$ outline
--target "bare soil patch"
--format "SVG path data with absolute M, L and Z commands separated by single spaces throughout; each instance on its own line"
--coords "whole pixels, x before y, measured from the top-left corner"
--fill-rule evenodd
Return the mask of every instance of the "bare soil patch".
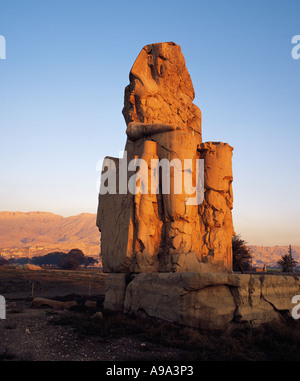
M 117 314 L 105 313 L 103 309 L 105 279 L 105 275 L 98 270 L 85 269 L 76 271 L 68 271 L 48 269 L 39 271 L 20 270 L 10 267 L 2 266 L 0 270 L 0 294 L 6 298 L 6 320 L 0 320 L 0 361 L 103 361 L 150 360 L 179 359 L 182 351 L 177 348 L 167 348 L 159 344 L 147 342 L 137 335 L 127 335 L 126 327 L 122 327 L 121 320 L 119 333 L 116 335 L 116 328 L 108 327 L 107 319 L 117 323 Z M 48 308 L 32 309 L 32 301 L 34 297 L 41 297 L 64 301 L 76 300 L 78 307 L 59 311 Z M 104 318 L 97 322 L 92 316 L 98 311 L 103 311 Z M 83 305 L 87 300 L 95 302 L 92 308 Z M 99 335 L 99 327 L 102 327 L 102 334 Z
M 58 270 L 27 271 L 10 268 L 0 267 L 0 294 L 6 298 L 7 306 L 6 320 L 0 320 L 0 361 L 206 361 L 263 361 L 300 361 L 300 321 L 286 320 L 279 324 L 267 324 L 257 328 L 246 327 L 222 332 L 197 330 L 145 317 L 136 317 L 108 311 L 103 309 L 105 277 L 99 270 L 62 271 Z M 33 297 L 41 297 L 64 301 L 77 301 L 76 305 L 67 310 L 56 310 L 49 308 L 32 308 Z M 101 312 L 103 318 L 94 318 L 95 312 Z M 34 282 L 34 294 L 32 297 L 32 286 Z M 92 302 L 87 306 L 86 301 Z

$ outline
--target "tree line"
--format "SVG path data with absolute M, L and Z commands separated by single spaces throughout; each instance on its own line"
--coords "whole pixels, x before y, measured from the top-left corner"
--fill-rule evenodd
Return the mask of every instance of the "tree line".
M 0 256 L 0 265 L 11 264 L 26 264 L 28 263 L 40 266 L 51 266 L 63 269 L 76 269 L 82 266 L 92 266 L 99 262 L 92 257 L 87 256 L 79 249 L 71 249 L 68 253 L 58 252 L 54 252 L 41 256 L 36 256 L 31 258 L 27 257 L 23 257 L 16 259 L 12 259 L 8 260 Z M 233 270 L 243 273 L 254 271 L 252 264 L 253 253 L 247 244 L 245 240 L 242 239 L 240 235 L 235 235 L 232 240 L 233 262 Z M 277 263 L 277 267 L 283 272 L 293 272 L 293 270 L 299 263 L 293 258 L 291 245 L 290 245 L 287 253 L 283 255 Z
M 253 254 L 251 250 L 247 245 L 246 241 L 242 239 L 240 235 L 235 235 L 232 240 L 233 260 L 233 270 L 243 272 L 241 273 L 253 271 L 252 262 Z M 292 247 L 293 246 L 289 245 L 288 252 L 281 257 L 277 262 L 277 266 L 282 272 L 287 273 L 293 272 L 294 268 L 299 264 L 293 257 L 292 252 Z
M 87 267 L 88 266 L 92 266 L 99 262 L 92 257 L 84 255 L 84 253 L 79 249 L 71 249 L 68 253 L 60 252 L 52 252 L 45 255 L 32 257 L 33 258 L 26 257 L 22 257 L 17 259 L 11 258 L 13 259 L 8 260 L 0 256 L 0 265 L 11 264 L 31 264 L 39 266 L 48 266 L 57 267 L 63 269 L 71 270 L 79 268 L 81 266 Z

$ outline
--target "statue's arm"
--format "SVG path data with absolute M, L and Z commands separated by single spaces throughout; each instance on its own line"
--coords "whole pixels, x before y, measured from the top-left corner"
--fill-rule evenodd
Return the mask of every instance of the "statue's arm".
M 129 139 L 134 141 L 143 137 L 159 133 L 180 130 L 180 128 L 169 124 L 158 123 L 154 123 L 148 124 L 136 122 L 132 122 L 130 123 L 129 123 L 127 128 L 126 133 Z

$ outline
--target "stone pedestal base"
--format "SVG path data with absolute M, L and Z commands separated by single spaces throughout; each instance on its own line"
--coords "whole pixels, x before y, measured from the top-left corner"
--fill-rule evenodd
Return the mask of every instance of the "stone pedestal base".
M 215 273 L 207 273 L 203 274 L 189 272 L 185 273 L 157 273 L 137 274 L 130 277 L 125 274 L 108 274 L 106 280 L 105 309 L 118 310 L 127 313 L 142 314 L 195 328 L 210 329 L 223 329 L 232 325 L 247 323 L 254 325 L 281 319 L 283 315 L 291 314 L 291 310 L 295 306 L 290 302 L 293 296 L 299 294 L 300 277 L 275 275 L 258 275 Z

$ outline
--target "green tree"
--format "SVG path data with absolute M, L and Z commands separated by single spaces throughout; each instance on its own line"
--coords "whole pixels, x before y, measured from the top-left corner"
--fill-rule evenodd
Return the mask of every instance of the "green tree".
M 20 257 L 16 259 L 14 263 L 23 265 L 25 264 L 29 264 L 30 262 L 30 258 L 28 257 Z
M 71 249 L 68 253 L 60 252 L 52 252 L 42 256 L 36 256 L 31 259 L 30 263 L 41 266 L 47 265 L 60 267 L 66 269 L 75 269 L 82 265 L 86 266 L 93 265 L 99 262 L 93 258 L 85 256 L 81 250 L 77 249 Z
M 292 247 L 293 246 L 289 245 L 288 253 L 282 256 L 280 260 L 277 261 L 277 265 L 281 268 L 282 272 L 293 272 L 293 268 L 297 266 L 298 262 L 293 258 L 292 253 Z
M 0 256 L 0 266 L 6 265 L 9 264 L 9 261 L 2 256 Z
M 85 257 L 85 265 L 86 267 L 90 265 L 93 266 L 97 263 L 98 263 L 98 260 L 97 260 L 92 257 Z
M 81 265 L 85 265 L 86 263 L 86 258 L 83 252 L 79 249 L 72 249 L 63 257 L 59 263 L 59 267 L 63 269 L 69 269 L 71 270 L 76 269 Z
M 251 250 L 247 245 L 246 241 L 243 240 L 240 236 L 241 235 L 235 235 L 232 239 L 233 262 L 233 270 L 236 271 L 241 271 L 243 274 L 246 270 L 247 271 L 251 270 L 252 254 Z
M 79 263 L 77 259 L 71 256 L 67 255 L 60 261 L 59 266 L 60 268 L 66 270 L 74 270 L 78 268 L 80 264 Z
M 59 266 L 60 261 L 68 254 L 61 252 L 52 252 L 42 256 L 36 256 L 31 259 L 31 263 L 37 265 L 41 266 L 48 265 L 55 266 Z
M 85 256 L 83 252 L 82 251 L 82 250 L 75 248 L 77 249 L 71 249 L 68 253 L 67 255 L 71 256 L 80 262 L 80 264 L 84 264 L 85 260 Z

